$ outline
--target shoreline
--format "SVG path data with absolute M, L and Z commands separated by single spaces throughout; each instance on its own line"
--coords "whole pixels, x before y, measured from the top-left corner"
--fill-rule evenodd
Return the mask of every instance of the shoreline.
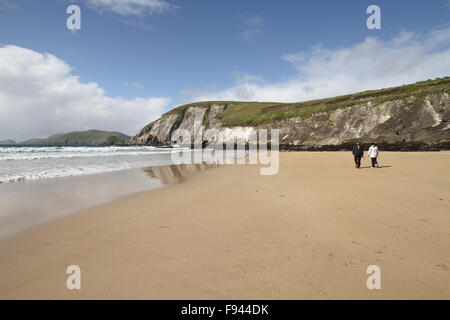
M 280 172 L 274 176 L 260 176 L 257 166 L 240 165 L 222 166 L 221 170 L 211 170 L 197 174 L 186 183 L 139 193 L 47 223 L 0 243 L 0 298 L 9 299 L 308 299 L 450 299 L 449 276 L 450 237 L 445 227 L 449 225 L 450 153 L 405 153 L 383 152 L 380 159 L 381 169 L 367 169 L 367 159 L 360 170 L 353 168 L 351 154 L 334 152 L 327 153 L 287 152 L 280 154 Z M 380 264 L 383 277 L 381 290 L 368 290 L 365 286 L 367 265 Z M 67 290 L 65 268 L 72 264 L 80 265 L 83 277 L 81 290 Z
M 425 152 L 446 151 L 450 151 L 450 141 L 443 141 L 435 143 L 415 142 L 406 142 L 390 143 L 381 141 L 381 142 L 374 139 L 378 146 L 385 151 L 396 152 Z M 150 147 L 169 150 L 179 148 L 175 146 L 164 144 L 135 144 L 113 145 L 25 145 L 20 144 L 12 145 L 5 145 L 0 145 L 0 148 L 36 148 L 59 147 L 83 147 L 98 148 L 121 147 Z M 338 151 L 336 152 L 350 151 L 356 140 L 336 145 L 304 145 L 282 144 L 279 145 L 281 151 L 306 151 L 310 152 L 319 151 Z M 364 142 L 360 144 L 368 148 L 372 142 Z M 197 150 L 192 143 L 190 150 L 194 151 Z M 245 146 L 246 151 L 250 148 L 247 142 Z M 226 144 L 224 144 L 223 146 L 225 150 Z M 270 147 L 270 140 L 268 144 Z M 207 146 L 201 148 L 205 149 Z
M 115 171 L 103 172 L 81 175 L 56 177 L 22 181 L 16 181 L 0 184 L 0 199 L 2 203 L 2 211 L 0 215 L 0 242 L 15 235 L 19 235 L 31 228 L 38 228 L 42 225 L 77 213 L 121 200 L 132 195 L 165 187 L 169 185 L 184 182 L 198 171 L 205 170 L 210 167 L 203 165 L 157 165 L 149 167 L 125 169 Z M 124 190 L 123 185 L 128 186 Z
M 386 143 L 382 142 L 377 144 L 381 150 L 392 152 L 443 152 L 450 151 L 450 141 L 442 142 L 431 144 L 417 142 L 399 143 Z M 356 141 L 336 145 L 321 145 L 313 146 L 285 144 L 279 144 L 279 151 L 282 152 L 342 152 L 351 151 Z M 170 145 L 164 144 L 149 145 L 143 144 L 130 144 L 129 146 L 139 147 L 140 146 L 145 146 L 170 149 L 175 147 Z M 190 147 L 191 151 L 202 150 L 206 149 L 209 146 L 202 146 L 202 148 L 196 148 L 193 143 Z M 366 149 L 370 148 L 371 143 L 364 142 L 360 144 Z M 244 146 L 244 150 L 249 150 L 249 145 L 247 142 Z M 222 149 L 226 150 L 228 144 L 224 144 Z M 269 149 L 271 145 L 270 140 L 267 144 Z M 235 151 L 238 146 L 235 142 L 234 147 Z

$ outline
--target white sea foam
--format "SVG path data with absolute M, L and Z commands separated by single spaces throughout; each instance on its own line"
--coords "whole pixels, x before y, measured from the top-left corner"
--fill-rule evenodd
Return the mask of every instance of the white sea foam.
M 150 152 L 154 152 L 163 153 L 172 152 L 172 149 L 149 147 L 146 146 L 142 147 L 14 147 L 0 148 L 0 161 L 11 160 L 31 160 L 49 158 L 64 158 L 81 157 L 127 155 L 132 155 L 147 154 Z
M 131 147 L 0 147 L 0 183 L 15 181 L 21 181 L 68 176 L 80 175 L 116 171 L 127 169 L 151 166 L 156 165 L 164 165 L 171 164 L 170 154 L 180 150 L 176 149 L 158 148 L 145 146 Z

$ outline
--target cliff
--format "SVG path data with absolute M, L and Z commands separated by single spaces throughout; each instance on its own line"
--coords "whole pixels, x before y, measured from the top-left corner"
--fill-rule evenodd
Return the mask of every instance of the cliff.
M 171 146 L 171 134 L 177 129 L 188 129 L 192 136 L 196 131 L 214 128 L 219 131 L 219 135 L 224 143 L 235 137 L 247 140 L 252 129 L 280 129 L 280 149 L 340 149 L 358 140 L 364 143 L 376 142 L 388 149 L 450 149 L 450 107 L 449 102 L 450 78 L 425 81 L 403 86 L 299 103 L 282 103 L 238 102 L 231 101 L 195 103 L 178 107 L 165 114 L 159 119 L 149 124 L 130 140 L 131 144 L 142 145 Z M 207 143 L 213 142 L 207 139 Z

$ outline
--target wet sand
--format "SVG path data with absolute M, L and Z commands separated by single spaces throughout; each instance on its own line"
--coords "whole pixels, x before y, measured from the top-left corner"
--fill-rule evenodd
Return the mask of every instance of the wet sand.
M 0 240 L 24 231 L 29 228 L 93 207 L 114 201 L 139 192 L 161 188 L 165 185 L 179 183 L 185 181 L 197 172 L 211 168 L 211 165 L 199 164 L 190 164 L 186 165 L 175 165 L 148 167 L 140 169 L 131 169 L 106 173 L 26 181 L 0 184 Z
M 450 299 L 450 152 L 432 153 L 401 153 L 383 152 L 379 160 L 381 169 L 368 169 L 369 159 L 364 160 L 362 169 L 354 169 L 351 153 L 304 153 L 280 153 L 280 172 L 273 176 L 261 176 L 257 166 L 227 166 L 199 173 L 187 182 L 134 195 L 51 222 L 0 242 L 0 298 L 7 299 L 127 299 L 417 299 Z M 82 290 L 67 290 L 65 269 L 70 265 L 80 265 Z M 368 290 L 366 286 L 366 267 L 377 264 L 381 270 L 381 290 Z
M 116 200 L 134 193 L 162 187 L 162 183 L 157 179 L 151 179 L 142 169 L 131 169 L 122 171 L 76 176 L 6 183 L 0 184 L 0 240 L 11 236 L 28 228 L 89 208 Z M 128 186 L 123 189 L 123 185 Z

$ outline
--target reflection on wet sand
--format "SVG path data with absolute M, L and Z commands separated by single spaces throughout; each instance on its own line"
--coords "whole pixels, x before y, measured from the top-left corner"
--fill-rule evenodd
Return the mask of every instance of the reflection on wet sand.
M 126 170 L 108 173 L 104 173 L 28 181 L 0 184 L 0 240 L 26 228 L 89 208 L 116 200 L 134 193 L 145 191 L 162 187 L 163 183 L 156 179 L 152 179 L 139 169 Z
M 142 170 L 152 178 L 155 178 L 159 180 L 164 184 L 177 184 L 185 181 L 196 173 L 205 170 L 217 167 L 219 166 L 216 164 L 199 163 L 201 164 L 182 164 L 176 165 L 162 166 L 143 168 Z
M 197 172 L 219 166 L 215 164 L 200 163 L 202 164 L 193 164 L 171 165 L 127 170 L 115 172 L 80 176 L 55 178 L 23 182 L 0 184 L 0 241 L 20 231 L 30 227 L 36 225 L 95 206 L 107 203 L 138 192 L 159 188 L 166 184 L 176 184 L 187 180 Z

